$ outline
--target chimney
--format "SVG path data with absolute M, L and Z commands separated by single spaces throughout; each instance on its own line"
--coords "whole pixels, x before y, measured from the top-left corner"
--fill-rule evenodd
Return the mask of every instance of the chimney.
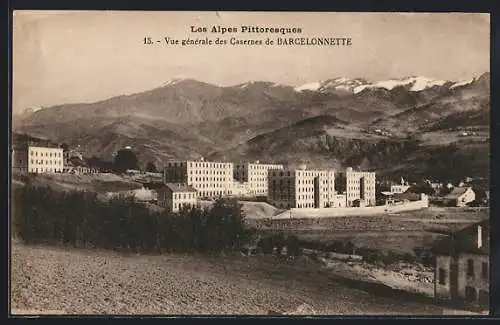
M 477 228 L 477 244 L 478 248 L 481 248 L 482 246 L 482 226 L 478 225 Z

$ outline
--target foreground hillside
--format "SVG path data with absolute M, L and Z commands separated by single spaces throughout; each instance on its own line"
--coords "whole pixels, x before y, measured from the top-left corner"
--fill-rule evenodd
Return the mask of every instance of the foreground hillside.
M 277 262 L 274 257 L 208 257 L 181 255 L 151 256 L 121 256 L 115 253 L 87 250 L 72 251 L 59 248 L 29 247 L 13 242 L 12 249 L 12 288 L 11 305 L 13 309 L 54 310 L 62 313 L 97 314 L 109 313 L 123 314 L 266 314 L 270 311 L 285 313 L 294 312 L 302 306 L 311 306 L 307 314 L 353 315 L 370 314 L 416 314 L 439 315 L 443 312 L 442 308 L 425 303 L 407 300 L 402 305 L 396 292 L 382 296 L 377 295 L 355 281 L 344 282 L 340 274 L 332 275 L 319 270 L 313 263 L 300 260 L 293 263 Z

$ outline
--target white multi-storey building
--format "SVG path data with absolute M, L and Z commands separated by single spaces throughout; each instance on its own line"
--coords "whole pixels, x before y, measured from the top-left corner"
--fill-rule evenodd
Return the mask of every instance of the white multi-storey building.
M 347 207 L 358 206 L 376 206 L 376 201 L 375 190 L 376 176 L 375 172 L 371 172 L 355 171 L 350 167 L 345 170 L 345 178 L 342 180 L 345 181 L 346 203 Z
M 44 147 L 34 146 L 18 146 L 12 150 L 12 165 L 13 171 L 36 173 L 56 173 L 63 172 L 64 164 L 63 149 L 61 148 Z
M 337 197 L 335 190 L 335 174 L 333 170 L 307 170 L 304 165 L 301 169 L 295 170 L 268 170 L 268 201 L 279 208 L 317 208 L 334 207 Z
M 257 161 L 254 163 L 236 163 L 234 170 L 234 179 L 239 182 L 245 183 L 248 189 L 250 195 L 263 196 L 268 196 L 268 170 L 282 170 L 284 165 L 276 164 L 267 164 Z
M 200 160 L 197 161 L 191 160 L 185 161 L 170 161 L 165 164 L 163 179 L 165 183 L 181 183 L 189 185 L 196 189 L 200 198 L 207 197 L 213 198 L 220 196 L 232 195 L 233 181 L 233 163 L 221 162 L 216 162 Z

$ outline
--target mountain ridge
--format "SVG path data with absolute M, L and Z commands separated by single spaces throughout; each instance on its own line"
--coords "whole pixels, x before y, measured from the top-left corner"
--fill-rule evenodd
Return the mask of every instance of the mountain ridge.
M 237 85 L 223 87 L 190 79 L 176 79 L 167 81 L 160 87 L 139 93 L 119 96 L 92 103 L 58 105 L 13 118 L 14 130 L 36 136 L 48 137 L 56 141 L 87 145 L 89 154 L 108 159 L 123 145 L 132 145 L 139 155 L 141 163 L 152 161 L 159 163 L 168 158 L 189 158 L 210 157 L 221 159 L 275 160 L 284 157 L 288 159 L 306 158 L 308 164 L 333 165 L 357 164 L 394 169 L 397 162 L 390 157 L 377 154 L 375 150 L 392 152 L 396 157 L 410 151 L 431 150 L 428 144 L 443 143 L 443 147 L 452 145 L 441 139 L 452 139 L 458 143 L 465 140 L 448 131 L 472 123 L 479 124 L 480 133 L 471 145 L 483 148 L 489 134 L 486 130 L 489 119 L 490 74 L 485 73 L 469 82 L 444 82 L 416 77 L 401 78 L 401 83 L 391 87 L 366 87 L 357 93 L 335 88 L 340 85 L 353 88 L 369 84 L 364 78 L 331 78 L 324 82 L 324 88 L 313 91 L 297 91 L 295 87 L 266 81 L 251 81 Z M 411 136 L 421 139 L 423 146 L 413 147 L 405 144 Z M 363 152 L 370 156 L 363 162 Z M 332 148 L 336 144 L 343 150 Z M 416 87 L 417 81 L 425 81 Z

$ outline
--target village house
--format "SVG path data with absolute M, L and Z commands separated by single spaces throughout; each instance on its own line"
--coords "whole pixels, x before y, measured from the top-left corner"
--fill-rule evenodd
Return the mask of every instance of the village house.
M 448 194 L 444 197 L 444 204 L 450 206 L 463 207 L 472 202 L 475 201 L 475 193 L 471 187 L 456 187 Z
M 437 241 L 434 246 L 434 250 L 436 255 L 434 288 L 436 300 L 447 301 L 462 305 L 476 307 L 487 308 L 489 303 L 489 220 L 485 220 L 481 222 L 468 227 L 442 240 Z
M 195 206 L 197 203 L 197 192 L 195 188 L 189 185 L 185 184 L 166 183 L 165 186 L 156 189 L 157 193 L 158 193 L 157 197 L 158 205 L 163 207 L 169 211 L 175 212 L 179 211 L 182 206 Z

